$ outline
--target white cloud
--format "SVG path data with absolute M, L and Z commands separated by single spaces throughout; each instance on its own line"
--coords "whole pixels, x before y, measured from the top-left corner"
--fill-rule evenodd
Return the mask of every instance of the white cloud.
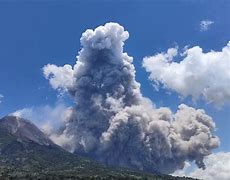
M 51 86 L 55 89 L 61 89 L 66 90 L 67 87 L 68 87 L 72 86 L 73 82 L 74 82 L 72 76 L 73 78 L 73 70 L 71 65 L 66 65 L 62 67 L 58 67 L 54 65 L 50 64 L 48 64 L 43 68 L 43 72 L 45 77 L 50 80 L 50 82 Z M 50 74 L 50 72 L 53 72 L 53 75 Z M 52 76 L 55 76 L 55 78 L 52 78 Z M 66 87 L 66 88 L 62 88 L 65 87 Z
M 210 27 L 214 22 L 210 20 L 202 20 L 200 23 L 200 31 L 203 32 L 209 30 Z
M 163 87 L 177 92 L 184 97 L 191 96 L 195 100 L 201 97 L 205 99 L 207 103 L 213 103 L 218 106 L 222 105 L 230 102 L 230 70 L 230 41 L 227 46 L 223 47 L 222 51 L 211 51 L 204 53 L 202 49 L 198 46 L 186 49 L 184 53 L 179 55 L 176 48 L 169 49 L 166 53 L 162 52 L 150 57 L 145 57 L 143 61 L 143 66 L 149 74 L 149 79 L 153 81 L 156 86 L 164 85 Z M 176 56 L 181 58 L 180 62 L 174 60 Z
M 230 178 L 230 152 L 217 152 L 219 153 L 212 154 L 206 157 L 205 157 L 204 161 L 206 165 L 206 169 L 205 170 L 199 169 L 194 166 L 192 171 L 188 169 L 191 167 L 191 164 L 187 163 L 187 164 L 183 170 L 180 170 L 173 174 L 173 175 L 180 176 L 187 176 L 191 177 L 196 178 L 207 180 L 229 180 Z

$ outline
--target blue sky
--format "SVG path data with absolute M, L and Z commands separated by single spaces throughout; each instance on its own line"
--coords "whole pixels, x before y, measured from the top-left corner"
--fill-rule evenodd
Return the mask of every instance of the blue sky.
M 216 50 L 220 50 L 227 44 L 230 39 L 230 21 L 228 20 L 230 16 L 230 2 L 222 0 L 218 1 L 206 0 L 164 0 L 142 1 L 138 0 L 130 1 L 76 1 L 53 0 L 47 1 L 18 1 L 14 0 L 8 1 L 0 0 L 0 89 L 0 93 L 4 96 L 0 105 L 0 117 L 25 107 L 48 105 L 54 105 L 57 101 L 57 92 L 52 89 L 42 73 L 42 67 L 49 63 L 60 65 L 69 64 L 75 64 L 75 58 L 80 47 L 79 40 L 83 31 L 89 28 L 94 28 L 107 22 L 117 22 L 123 26 L 129 31 L 130 36 L 125 45 L 125 51 L 134 58 L 134 63 L 136 70 L 136 78 L 141 84 L 142 93 L 146 96 L 152 99 L 157 106 L 168 106 L 174 111 L 180 103 L 185 103 L 197 108 L 203 108 L 215 120 L 217 128 L 217 134 L 221 140 L 221 147 L 216 151 L 230 151 L 229 137 L 230 117 L 229 105 L 225 105 L 219 109 L 211 105 L 207 105 L 203 100 L 193 103 L 189 98 L 182 100 L 179 98 L 177 93 L 173 92 L 169 95 L 165 90 L 155 91 L 148 79 L 148 75 L 142 67 L 142 61 L 144 57 L 152 55 L 176 46 L 182 48 L 187 45 L 192 46 L 199 45 L 205 51 Z M 200 31 L 200 22 L 203 20 L 209 20 L 214 22 L 207 31 Z M 67 97 L 65 100 L 67 104 L 72 102 Z

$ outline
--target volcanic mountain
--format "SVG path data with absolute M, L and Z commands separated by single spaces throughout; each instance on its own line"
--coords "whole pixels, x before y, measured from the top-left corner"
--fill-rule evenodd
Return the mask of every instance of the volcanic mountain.
M 59 179 L 91 179 L 95 178 L 100 179 L 168 179 L 188 179 L 186 178 L 180 178 L 167 175 L 151 175 L 146 173 L 123 169 L 113 168 L 108 167 L 88 159 L 70 153 L 55 144 L 41 131 L 31 122 L 22 118 L 11 116 L 6 116 L 0 120 L 0 179 L 17 179 L 38 178 L 42 179 L 46 178 Z

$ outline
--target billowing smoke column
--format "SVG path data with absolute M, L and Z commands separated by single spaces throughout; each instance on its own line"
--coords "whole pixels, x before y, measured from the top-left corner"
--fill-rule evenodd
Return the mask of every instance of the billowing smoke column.
M 133 168 L 152 172 L 171 173 L 178 169 L 183 167 L 186 160 L 195 161 L 199 167 L 204 168 L 203 158 L 211 153 L 212 149 L 218 147 L 219 143 L 219 139 L 212 134 L 215 129 L 215 125 L 211 118 L 202 110 L 196 110 L 183 104 L 179 106 L 175 114 L 168 108 L 164 108 L 156 109 L 152 103 L 148 98 L 143 97 L 140 91 L 140 85 L 135 79 L 135 69 L 132 63 L 133 59 L 123 52 L 124 41 L 128 39 L 129 34 L 123 27 L 115 23 L 108 23 L 103 26 L 100 26 L 94 30 L 88 30 L 83 33 L 81 39 L 82 48 L 77 57 L 77 61 L 74 67 L 67 65 L 60 67 L 53 65 L 46 65 L 44 68 L 44 74 L 49 81 L 53 88 L 68 91 L 76 102 L 76 106 L 72 108 L 72 113 L 67 119 L 61 132 L 57 137 L 52 136 L 54 140 L 70 151 L 96 159 L 108 165 Z

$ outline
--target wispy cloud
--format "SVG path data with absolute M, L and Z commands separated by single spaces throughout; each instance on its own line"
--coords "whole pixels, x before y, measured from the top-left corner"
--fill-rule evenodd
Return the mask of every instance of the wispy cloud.
M 0 95 L 0 102 L 1 104 L 2 100 L 4 97 L 1 93 Z
M 203 32 L 209 30 L 211 25 L 214 24 L 214 21 L 208 20 L 202 20 L 200 23 L 200 31 Z
M 42 130 L 47 134 L 49 134 L 59 128 L 68 115 L 69 112 L 68 107 L 61 103 L 57 103 L 55 106 L 43 105 L 45 106 L 32 107 L 20 109 L 12 113 L 12 115 L 13 115 L 27 119 L 32 121 Z

